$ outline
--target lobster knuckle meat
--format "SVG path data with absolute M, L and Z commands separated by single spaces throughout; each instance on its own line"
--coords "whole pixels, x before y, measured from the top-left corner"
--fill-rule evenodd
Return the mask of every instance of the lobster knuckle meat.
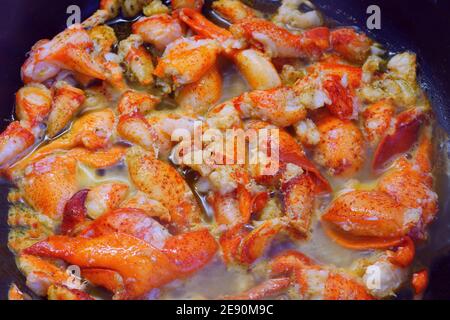
M 289 275 L 293 274 L 294 270 L 301 268 L 306 265 L 312 265 L 313 261 L 305 255 L 297 251 L 292 250 L 288 250 L 276 256 L 270 263 L 270 267 L 269 268 L 271 277 L 276 277 L 284 275 Z
M 359 283 L 354 280 L 342 275 L 335 273 L 330 273 L 325 284 L 325 288 L 324 297 L 325 300 L 372 300 L 373 298 L 367 291 L 367 290 L 363 285 Z
M 131 90 L 129 90 L 122 94 L 118 103 L 118 111 L 120 115 L 131 114 L 138 112 L 144 114 L 154 109 L 159 102 L 160 102 L 160 98 L 154 96 L 149 94 Z
M 316 124 L 320 134 L 320 141 L 313 151 L 313 159 L 319 164 L 328 170 L 330 174 L 341 177 L 350 177 L 357 173 L 361 168 L 365 159 L 364 152 L 364 139 L 362 134 L 356 124 L 348 120 L 343 120 L 329 115 L 325 115 L 318 120 Z
M 66 156 L 55 156 L 51 155 L 39 160 L 31 164 L 27 167 L 25 177 L 18 183 L 21 189 L 25 200 L 36 210 L 48 216 L 53 219 L 59 220 L 63 217 L 64 209 L 66 204 L 77 190 L 76 171 L 76 161 Z
M 309 235 L 309 231 L 314 204 L 315 186 L 311 177 L 307 174 L 302 174 L 284 183 L 282 186 L 283 201 L 285 209 L 285 213 L 289 220 L 289 224 L 295 231 L 303 237 L 307 237 Z
M 131 180 L 137 188 L 165 206 L 169 211 L 171 218 L 171 225 L 177 230 L 186 230 L 193 224 L 200 220 L 200 210 L 193 194 L 186 182 L 176 169 L 164 162 L 155 158 L 151 153 L 147 152 L 141 148 L 133 147 L 128 151 L 126 159 Z
M 348 60 L 357 63 L 363 63 L 367 59 L 370 54 L 372 42 L 367 36 L 361 33 L 357 33 L 354 29 L 350 28 L 338 28 L 340 29 L 333 30 L 330 35 L 332 48 L 343 57 Z
M 76 289 L 70 288 L 66 286 L 62 285 L 51 285 L 48 290 L 47 295 L 47 300 L 66 301 L 64 300 L 71 301 L 85 301 L 96 300 L 88 294 L 83 291 Z
M 53 138 L 65 128 L 80 109 L 86 98 L 83 90 L 74 87 L 62 81 L 56 83 L 53 89 L 53 102 L 52 109 L 48 116 L 47 125 L 47 134 Z
M 101 216 L 107 212 L 119 207 L 120 203 L 125 199 L 128 193 L 129 188 L 128 184 L 117 182 L 108 183 L 102 184 L 92 188 L 88 194 L 86 201 L 87 214 L 90 218 L 95 219 Z
M 367 292 L 366 287 L 357 280 L 346 274 L 318 265 L 308 257 L 297 251 L 289 250 L 280 254 L 271 261 L 270 267 L 271 277 L 278 277 L 282 275 L 291 277 L 291 284 L 295 284 L 301 298 L 332 300 L 370 300 L 374 298 Z
M 183 36 L 183 27 L 178 19 L 167 14 L 152 15 L 154 16 L 139 19 L 137 22 L 133 23 L 132 28 L 133 33 L 141 36 L 144 42 L 152 44 L 159 50 L 163 50 L 172 42 Z
M 388 130 L 395 111 L 395 107 L 392 101 L 387 99 L 388 100 L 382 100 L 378 102 L 367 107 L 363 114 L 364 128 L 366 137 L 369 142 L 373 145 L 377 145 L 386 132 Z
M 233 226 L 224 232 L 220 237 L 219 241 L 222 254 L 223 261 L 228 265 L 230 265 L 235 262 L 236 258 L 238 254 L 239 247 L 244 238 L 248 235 L 249 231 L 245 227 L 243 224 L 238 224 Z
M 52 92 L 43 85 L 39 84 L 30 84 L 21 88 L 16 94 L 16 114 L 19 120 L 24 120 L 29 122 L 32 124 L 36 124 L 42 121 L 46 118 L 50 111 L 52 107 Z

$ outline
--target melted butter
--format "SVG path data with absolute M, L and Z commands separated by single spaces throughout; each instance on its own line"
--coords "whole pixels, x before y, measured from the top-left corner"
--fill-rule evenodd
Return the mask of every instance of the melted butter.
M 235 66 L 228 64 L 230 65 L 222 67 L 222 84 L 223 82 L 222 96 L 219 103 L 224 102 L 240 95 L 250 90 L 250 88 L 247 83 L 245 79 L 239 73 Z
M 102 184 L 116 182 L 120 182 L 129 185 L 130 191 L 134 191 L 135 189 L 134 185 L 130 181 L 128 171 L 124 165 L 120 165 L 105 169 L 100 170 L 91 168 L 81 163 L 78 163 L 77 170 L 77 180 L 79 184 L 82 189 L 88 188 Z
M 350 267 L 353 262 L 358 259 L 365 258 L 372 254 L 375 251 L 359 251 L 347 249 L 333 242 L 325 233 L 320 222 L 318 219 L 312 222 L 312 231 L 310 240 L 298 242 L 295 248 L 306 255 L 319 262 L 325 264 L 331 264 L 337 267 L 346 268 Z

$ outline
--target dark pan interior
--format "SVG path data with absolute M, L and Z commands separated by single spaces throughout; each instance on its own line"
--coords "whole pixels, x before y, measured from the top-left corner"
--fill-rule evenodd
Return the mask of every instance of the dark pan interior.
M 445 131 L 450 132 L 450 108 L 447 103 L 450 99 L 450 1 L 444 0 L 386 0 L 382 1 L 370 0 L 312 0 L 320 9 L 339 24 L 357 26 L 384 45 L 392 52 L 410 50 L 418 53 L 420 68 L 420 78 L 432 102 L 436 117 L 440 125 Z M 89 16 L 98 7 L 98 0 L 2 0 L 3 16 L 0 22 L 0 116 L 0 130 L 4 129 L 11 118 L 11 114 L 14 104 L 14 94 L 21 86 L 19 70 L 25 58 L 25 54 L 37 40 L 50 37 L 64 29 L 67 18 L 66 10 L 69 5 L 77 4 L 81 7 L 83 17 Z M 450 182 L 446 174 L 441 173 L 437 178 L 437 186 L 441 201 L 439 217 L 433 225 L 429 241 L 418 250 L 420 263 L 430 268 L 430 284 L 424 299 L 450 299 L 450 205 L 448 199 Z M 7 218 L 8 204 L 6 200 L 8 185 L 5 181 L 0 181 L 0 299 L 6 299 L 8 286 L 13 282 L 17 283 L 21 288 L 25 288 L 23 278 L 17 270 L 12 256 L 6 246 L 8 233 Z M 381 8 L 382 22 L 382 29 L 371 31 L 366 29 L 367 7 L 375 3 Z M 276 8 L 278 2 L 273 0 L 253 0 L 253 5 L 270 9 Z M 412 297 L 410 290 L 406 289 L 399 294 L 399 299 L 407 299 Z M 448 154 L 443 154 L 440 159 L 447 160 Z M 438 141 L 444 143 L 448 141 Z

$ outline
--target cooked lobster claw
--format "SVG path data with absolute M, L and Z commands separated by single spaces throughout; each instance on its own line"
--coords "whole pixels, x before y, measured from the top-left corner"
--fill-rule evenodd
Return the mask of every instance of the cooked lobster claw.
M 198 12 L 192 9 L 188 8 L 183 8 L 178 11 L 179 16 L 180 20 L 186 24 L 194 31 L 198 34 L 202 36 L 207 37 L 211 39 L 216 39 L 222 41 L 232 38 L 232 34 L 227 30 L 220 27 L 211 22 Z
M 173 16 L 166 14 L 160 14 L 149 17 L 141 18 L 132 25 L 132 30 L 134 34 L 140 35 L 145 42 L 154 45 L 159 50 L 163 50 L 172 42 L 183 36 L 184 31 L 180 20 Z
M 59 155 L 55 156 L 51 155 L 35 162 L 29 165 L 26 170 L 24 177 L 19 180 L 18 184 L 25 200 L 36 210 L 57 221 L 61 221 L 66 203 L 78 189 L 76 177 L 76 160 L 68 157 Z
M 84 91 L 70 85 L 63 81 L 58 81 L 53 88 L 53 102 L 52 109 L 48 116 L 47 125 L 47 133 L 49 137 L 54 138 L 59 133 L 68 125 L 75 115 L 80 109 L 86 97 Z
M 33 126 L 38 124 L 44 120 L 48 115 L 52 108 L 52 92 L 45 86 L 40 84 L 32 83 L 21 88 L 16 94 L 16 114 L 18 119 L 22 121 L 26 121 Z
M 73 279 L 64 269 L 45 259 L 31 255 L 25 254 L 21 254 L 17 260 L 18 267 L 23 272 L 26 277 L 27 286 L 36 294 L 40 296 L 46 296 L 50 286 L 53 285 L 59 285 L 70 286 L 75 289 L 81 289 L 80 283 L 73 282 Z
M 154 151 L 155 147 L 157 143 L 158 139 L 157 133 L 155 131 L 150 125 L 142 114 L 136 112 L 122 115 L 119 120 L 117 131 L 122 138 L 130 142 L 138 145 L 150 151 Z
M 283 225 L 280 221 L 276 221 L 268 220 L 257 227 L 248 234 L 242 241 L 239 248 L 238 253 L 238 259 L 241 263 L 246 264 L 250 264 L 254 262 L 259 258 L 263 256 L 266 251 L 271 243 L 273 239 L 282 229 Z
M 104 269 L 116 271 L 122 278 L 124 282 L 125 291 L 120 298 L 125 299 L 129 299 L 138 298 L 155 288 L 158 288 L 177 278 L 179 275 L 175 266 L 166 255 L 149 244 L 141 240 L 126 234 L 110 233 L 94 238 L 56 236 L 50 237 L 46 240 L 38 243 L 25 250 L 26 254 L 36 255 L 45 257 L 62 259 L 72 264 L 79 265 L 82 269 L 87 268 Z
M 338 243 L 347 247 L 357 249 L 401 247 L 406 247 L 401 252 L 405 254 L 409 252 L 413 254 L 413 244 L 405 242 L 405 237 L 422 238 L 425 227 L 433 220 L 438 209 L 437 196 L 432 189 L 433 180 L 431 174 L 431 127 L 426 127 L 422 132 L 418 146 L 412 154 L 412 158 L 402 157 L 397 160 L 394 166 L 381 177 L 373 189 L 369 191 L 357 190 L 346 193 L 336 198 L 322 217 L 327 234 Z
M 81 267 L 83 276 L 94 284 L 102 286 L 114 292 L 117 299 L 132 299 L 141 297 L 153 289 L 161 287 L 173 280 L 187 276 L 204 267 L 214 256 L 217 250 L 217 245 L 215 240 L 207 230 L 196 231 L 171 237 L 167 235 L 162 240 L 162 250 L 155 247 L 157 235 L 149 233 L 159 232 L 152 226 L 146 226 L 145 218 L 150 219 L 147 215 L 139 216 L 139 210 L 121 209 L 114 213 L 101 217 L 99 222 L 95 221 L 82 235 L 75 238 L 63 236 L 53 236 L 26 249 L 25 254 L 61 259 Z M 130 220 L 134 215 L 136 216 L 134 220 Z
M 230 228 L 222 234 L 219 240 L 220 246 L 221 248 L 223 261 L 228 265 L 232 264 L 236 259 L 238 249 L 242 241 L 249 231 L 243 227 L 245 225 L 239 224 Z
M 315 191 L 318 193 L 331 191 L 331 186 L 327 180 L 320 172 L 311 160 L 308 159 L 305 153 L 300 144 L 296 142 L 294 138 L 284 131 L 280 131 L 280 161 L 285 164 L 293 164 L 303 169 L 304 171 L 309 172 L 315 184 Z

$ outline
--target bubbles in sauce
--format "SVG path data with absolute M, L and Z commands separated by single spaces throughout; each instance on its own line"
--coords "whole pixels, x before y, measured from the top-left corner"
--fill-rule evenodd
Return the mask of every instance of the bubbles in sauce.
M 161 292 L 159 299 L 192 299 L 196 300 L 209 299 L 216 299 L 226 295 L 230 295 L 240 293 L 253 287 L 259 282 L 255 274 L 235 268 L 228 268 L 222 263 L 220 258 L 217 258 L 202 270 L 185 281 L 176 281 L 164 287 Z

